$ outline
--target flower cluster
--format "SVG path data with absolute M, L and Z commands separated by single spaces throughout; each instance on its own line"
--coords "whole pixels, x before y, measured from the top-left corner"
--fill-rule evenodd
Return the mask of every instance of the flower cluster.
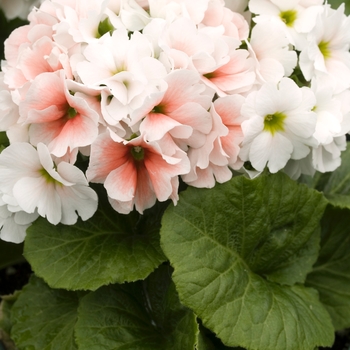
M 26 227 L 40 215 L 52 223 L 75 224 L 78 214 L 84 221 L 92 216 L 97 206 L 97 196 L 88 183 L 104 184 L 111 206 L 125 215 L 135 208 L 140 214 L 156 202 L 170 199 L 177 204 L 179 179 L 191 186 L 211 188 L 218 182 L 222 183 L 232 178 L 232 170 L 246 172 L 253 176 L 268 168 L 272 173 L 282 170 L 294 178 L 317 171 L 331 171 L 340 165 L 340 152 L 346 148 L 345 134 L 350 130 L 350 20 L 344 13 L 344 7 L 335 10 L 321 0 L 297 0 L 289 1 L 267 0 L 234 1 L 211 0 L 46 0 L 29 14 L 29 24 L 16 29 L 5 42 L 5 56 L 0 77 L 0 130 L 6 132 L 11 144 L 0 154 L 0 212 L 1 238 L 18 242 L 24 239 Z M 80 158 L 89 160 L 85 173 L 75 165 Z M 254 170 L 244 169 L 248 161 Z

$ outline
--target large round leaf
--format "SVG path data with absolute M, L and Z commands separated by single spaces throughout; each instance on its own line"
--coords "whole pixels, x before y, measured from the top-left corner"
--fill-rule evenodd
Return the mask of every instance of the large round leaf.
M 195 316 L 192 311 L 180 304 L 174 285 L 171 280 L 171 272 L 168 266 L 161 266 L 145 280 L 127 284 L 105 286 L 89 294 L 82 299 L 78 312 L 79 316 L 76 328 L 77 342 L 80 350 L 122 350 L 126 349 L 139 350 L 193 350 L 197 339 L 198 327 Z
M 44 219 L 37 220 L 27 231 L 24 249 L 24 254 L 37 276 L 42 277 L 52 288 L 61 288 L 73 290 L 95 290 L 101 286 L 106 284 L 128 282 L 146 278 L 151 272 L 166 259 L 159 245 L 159 229 L 162 210 L 154 207 L 142 216 L 134 212 L 129 215 L 121 215 L 109 208 L 107 204 L 101 205 L 99 210 L 92 218 L 85 222 L 79 220 L 73 227 L 60 224 L 56 226 L 50 224 Z
M 55 290 L 50 288 L 40 279 L 33 276 L 27 286 L 26 285 L 11 309 L 11 321 L 12 323 L 11 336 L 19 349 L 61 350 L 77 350 L 74 338 L 74 328 L 77 317 L 78 297 L 77 293 L 63 290 Z
M 321 301 L 326 307 L 332 318 L 335 329 L 340 330 L 350 327 L 350 227 L 349 223 L 350 213 L 349 209 L 342 209 L 328 206 L 322 221 L 322 230 L 321 249 L 319 258 L 312 272 L 308 277 L 306 283 L 319 291 Z
M 241 176 L 234 178 L 229 182 L 209 190 L 190 188 L 181 195 L 178 206 L 168 208 L 163 218 L 161 233 L 161 244 L 174 269 L 173 278 L 181 301 L 193 310 L 202 320 L 205 326 L 213 331 L 227 346 L 241 346 L 248 349 L 269 350 L 278 349 L 291 350 L 308 349 L 312 350 L 317 346 L 329 346 L 333 343 L 334 332 L 329 315 L 318 299 L 317 291 L 301 286 L 317 257 L 319 237 L 319 221 L 325 208 L 326 202 L 321 194 L 302 185 L 298 185 L 283 174 L 272 175 L 264 175 L 252 181 Z

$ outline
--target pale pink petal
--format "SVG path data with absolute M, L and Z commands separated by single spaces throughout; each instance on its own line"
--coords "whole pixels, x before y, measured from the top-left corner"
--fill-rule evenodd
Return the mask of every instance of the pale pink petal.
M 137 183 L 137 187 L 135 197 L 135 207 L 138 212 L 142 214 L 144 210 L 149 208 L 153 206 L 156 202 L 157 198 L 156 193 L 154 188 L 149 174 L 147 170 L 144 165 L 141 165 L 138 170 Z M 167 197 L 165 200 L 169 198 Z M 162 200 L 160 198 L 157 199 Z
M 170 117 L 182 124 L 189 125 L 194 129 L 199 131 L 205 134 L 209 133 L 212 127 L 212 120 L 209 112 L 200 105 L 199 103 L 189 102 L 184 104 L 180 107 L 168 113 Z
M 108 197 L 108 200 L 114 210 L 119 213 L 124 214 L 128 214 L 133 210 L 134 204 L 134 200 L 132 200 L 125 202 L 120 201 L 112 199 L 113 198 Z
M 134 162 L 130 159 L 125 163 L 120 166 L 109 173 L 104 184 L 107 191 L 109 197 L 118 201 L 127 202 L 131 200 L 135 197 L 135 194 L 138 183 L 138 172 Z
M 149 113 L 145 119 L 141 122 L 140 127 L 140 131 L 144 136 L 146 140 L 151 141 L 159 140 L 164 137 L 166 133 L 170 132 L 175 137 L 185 138 L 189 138 L 192 133 L 192 129 L 190 126 L 184 125 L 169 117 L 163 114 L 159 113 Z
M 103 183 L 109 174 L 112 171 L 128 161 L 129 155 L 129 149 L 122 144 L 114 141 L 110 138 L 109 132 L 105 132 L 102 134 L 100 134 L 91 147 L 90 163 L 86 173 L 87 179 L 91 182 Z

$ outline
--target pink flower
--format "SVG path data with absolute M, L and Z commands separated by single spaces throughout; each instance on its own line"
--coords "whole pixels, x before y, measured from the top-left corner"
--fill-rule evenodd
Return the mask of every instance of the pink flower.
M 201 83 L 198 74 L 192 71 L 184 70 L 177 70 L 167 76 L 165 80 L 168 85 L 167 91 L 151 94 L 142 107 L 131 114 L 132 125 L 142 120 L 140 127 L 140 131 L 148 142 L 161 140 L 167 133 L 171 136 L 175 144 L 179 146 L 183 149 L 190 145 L 194 147 L 201 147 L 205 141 L 205 134 L 209 133 L 212 127 L 212 120 L 208 111 L 213 95 L 212 91 L 208 92 L 204 84 Z
M 210 1 L 202 23 L 208 26 L 215 27 L 223 25 L 225 29 L 225 34 L 231 38 L 238 39 L 242 41 L 247 39 L 249 34 L 249 24 L 245 19 L 240 13 L 234 12 L 225 6 L 222 6 L 222 3 L 218 0 L 214 1 Z M 237 2 L 237 0 L 234 1 Z
M 236 49 L 238 50 L 233 50 L 229 56 L 229 61 L 212 71 L 206 72 L 202 72 L 203 76 L 203 82 L 216 91 L 219 96 L 224 96 L 228 94 L 240 93 L 248 91 L 253 85 L 255 81 L 254 64 L 253 60 L 249 57 L 249 51 L 242 49 Z
M 121 213 L 128 214 L 135 206 L 137 211 L 141 213 L 146 209 L 154 205 L 157 198 L 160 202 L 171 198 L 175 204 L 178 199 L 177 188 L 178 190 L 178 175 L 184 174 L 189 171 L 189 162 L 186 154 L 179 149 L 172 157 L 163 154 L 158 144 L 144 141 L 142 137 L 140 136 L 129 141 L 124 141 L 111 133 L 107 131 L 100 135 L 91 147 L 90 163 L 87 172 L 88 179 L 92 182 L 103 183 L 114 209 Z
M 43 73 L 34 80 L 27 93 L 25 99 L 20 105 L 20 118 L 19 122 L 30 125 L 29 131 L 30 141 L 33 145 L 43 142 L 47 145 L 51 153 L 58 157 L 64 156 L 67 152 L 71 152 L 77 148 L 90 145 L 98 135 L 98 122 L 99 116 L 96 111 L 90 108 L 82 93 L 71 92 L 78 88 L 73 82 L 66 81 L 63 74 L 55 73 Z
M 228 128 L 228 135 L 221 137 L 218 141 L 220 143 L 223 150 L 228 157 L 228 164 L 232 169 L 237 170 L 243 165 L 243 162 L 239 159 L 238 155 L 240 151 L 240 145 L 244 138 L 242 130 L 241 125 L 244 120 L 241 114 L 241 108 L 245 100 L 246 99 L 239 95 L 233 95 L 217 99 L 214 103 L 214 111 L 219 115 L 221 119 L 223 124 Z M 211 154 L 210 160 L 215 163 L 215 155 Z
M 55 43 L 53 38 L 54 34 L 53 26 L 57 23 L 57 19 L 46 13 L 41 12 L 37 19 L 34 11 L 31 15 L 33 21 L 28 25 L 15 29 L 5 42 L 5 53 L 6 61 L 2 62 L 2 69 L 5 73 L 5 83 L 12 89 L 17 89 L 23 86 L 26 82 L 31 81 L 39 74 L 45 72 L 51 72 L 65 68 L 66 75 L 71 77 L 71 69 L 68 61 L 67 50 Z
M 210 188 L 214 187 L 216 181 L 220 183 L 226 182 L 232 177 L 232 173 L 229 167 L 236 170 L 240 169 L 243 163 L 238 156 L 240 149 L 240 144 L 243 140 L 243 133 L 240 125 L 243 120 L 240 113 L 241 107 L 244 101 L 244 97 L 237 95 L 218 98 L 213 104 L 211 109 L 211 113 L 213 120 L 213 127 L 211 131 L 208 135 L 205 144 L 201 147 L 197 149 L 191 148 L 188 152 L 192 168 L 190 173 L 182 176 L 183 180 L 192 186 Z

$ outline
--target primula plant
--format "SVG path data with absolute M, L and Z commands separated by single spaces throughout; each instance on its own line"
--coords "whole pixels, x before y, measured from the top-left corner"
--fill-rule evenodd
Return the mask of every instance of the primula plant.
M 9 266 L 23 253 L 34 272 L 24 289 L 2 297 L 0 320 L 0 338 L 10 349 L 63 350 L 217 350 L 232 349 L 261 350 L 313 350 L 333 345 L 336 332 L 350 327 L 350 150 L 347 146 L 347 135 L 350 131 L 350 20 L 345 4 L 316 0 L 48 0 L 37 2 L 28 15 L 28 22 L 14 30 L 6 40 L 0 75 L 0 210 L 1 266 Z M 23 15 L 14 11 L 16 2 L 0 1 L 7 18 Z

